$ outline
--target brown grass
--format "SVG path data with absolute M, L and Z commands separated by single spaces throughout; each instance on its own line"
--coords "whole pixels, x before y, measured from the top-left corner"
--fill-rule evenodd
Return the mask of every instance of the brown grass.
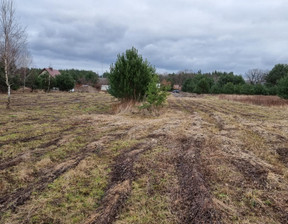
M 282 99 L 280 97 L 276 96 L 272 96 L 254 95 L 218 95 L 219 99 L 223 99 L 232 101 L 236 101 L 244 103 L 255 104 L 253 105 L 272 106 L 283 106 L 288 105 L 288 100 Z
M 133 100 L 129 100 L 127 101 L 123 101 L 115 103 L 112 107 L 112 110 L 114 114 L 119 114 L 119 113 L 123 114 L 128 113 L 133 113 L 137 111 L 137 109 L 136 107 L 140 105 L 139 103 Z
M 6 95 L 0 96 L 0 223 L 8 224 L 29 223 L 115 223 L 120 224 L 145 223 L 238 223 L 270 223 L 288 223 L 287 209 L 288 187 L 288 107 L 256 106 L 252 104 L 221 100 L 217 96 L 185 97 L 171 95 L 159 116 L 143 116 L 134 103 L 119 104 L 116 100 L 107 94 L 77 93 L 54 93 L 52 94 L 13 94 L 12 111 L 5 110 Z

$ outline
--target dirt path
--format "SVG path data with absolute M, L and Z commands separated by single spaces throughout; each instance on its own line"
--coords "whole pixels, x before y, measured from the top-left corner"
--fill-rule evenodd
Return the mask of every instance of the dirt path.
M 181 149 L 178 156 L 177 161 L 176 167 L 178 175 L 181 192 L 181 206 L 180 211 L 182 223 L 222 223 L 219 215 L 216 209 L 212 199 L 211 193 L 209 189 L 207 181 L 205 176 L 203 172 L 203 166 L 201 162 L 201 151 L 203 142 L 200 140 L 189 139 L 185 139 L 181 144 Z

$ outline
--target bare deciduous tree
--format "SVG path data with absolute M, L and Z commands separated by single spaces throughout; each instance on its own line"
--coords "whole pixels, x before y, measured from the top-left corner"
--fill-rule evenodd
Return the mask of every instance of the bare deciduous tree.
M 16 65 L 19 59 L 21 54 L 26 47 L 26 33 L 25 28 L 23 28 L 17 23 L 13 1 L 14 0 L 1 0 L 0 13 L 0 54 L 2 62 L 4 68 L 6 83 L 8 90 L 7 109 L 11 108 L 10 107 L 11 85 L 10 79 L 9 79 L 15 70 L 16 69 Z
M 21 56 L 19 60 L 19 65 L 21 69 L 20 68 L 22 78 L 23 80 L 23 93 L 24 93 L 26 85 L 26 80 L 29 76 L 32 73 L 29 73 L 29 67 L 31 66 L 32 62 L 32 57 L 29 51 L 27 50 L 25 51 L 21 54 Z
M 265 78 L 268 73 L 268 71 L 266 71 L 259 69 L 250 69 L 250 71 L 249 69 L 247 73 L 246 71 L 246 75 L 248 79 L 249 83 L 254 84 L 261 84 L 265 82 Z

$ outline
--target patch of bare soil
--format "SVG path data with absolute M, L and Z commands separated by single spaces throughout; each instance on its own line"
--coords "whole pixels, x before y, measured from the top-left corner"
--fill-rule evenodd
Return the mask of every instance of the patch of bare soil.
M 29 147 L 20 150 L 8 159 L 9 152 L 0 165 L 0 173 L 6 182 L 0 183 L 6 190 L 16 186 L 5 195 L 5 189 L 0 197 L 0 213 L 3 217 L 4 223 L 16 223 L 23 219 L 43 223 L 82 223 L 86 224 L 131 223 L 148 218 L 150 223 L 195 223 L 288 223 L 287 138 L 288 122 L 287 109 L 276 110 L 272 107 L 262 107 L 226 101 L 210 96 L 197 96 L 171 95 L 167 106 L 158 117 L 144 117 L 138 113 L 127 112 L 118 114 L 102 113 L 102 104 L 97 106 L 96 94 L 71 95 L 71 97 L 55 94 L 42 95 L 29 105 L 46 106 L 45 111 L 64 100 L 65 108 L 71 106 L 69 113 L 78 113 L 73 116 L 54 117 L 56 109 L 44 114 L 37 122 L 46 119 L 50 122 L 59 122 L 76 128 L 64 134 L 49 134 L 41 144 L 32 143 L 39 138 L 39 133 L 35 136 L 21 134 L 21 139 L 7 142 L 7 138 L 0 143 L 9 150 L 20 141 L 29 143 Z M 99 183 L 88 187 L 85 180 L 90 178 L 88 169 L 77 170 L 77 175 L 72 174 L 80 162 L 92 154 L 96 165 L 95 170 L 97 178 L 101 176 Z M 57 187 L 60 196 L 53 198 L 53 189 L 47 191 L 47 185 L 60 178 Z M 27 181 L 20 186 L 21 175 L 16 179 L 12 179 L 22 167 L 26 169 Z M 56 203 L 60 200 L 65 208 L 51 204 L 46 207 L 46 200 L 52 198 Z M 10 127 L 9 133 L 13 134 L 13 129 L 17 127 L 14 121 L 12 128 L 7 122 L 1 132 Z M 74 182 L 66 182 L 59 177 L 68 171 L 72 173 L 66 177 Z M 42 202 L 42 207 L 33 210 L 30 206 L 38 200 Z M 17 121 L 28 122 L 24 115 L 18 114 Z M 42 156 L 39 167 L 30 165 Z M 67 187 L 65 198 L 61 198 L 61 188 Z M 21 108 L 25 104 L 18 95 Z M 67 183 L 74 183 L 70 191 Z M 64 113 L 63 107 L 58 110 L 59 114 Z M 85 194 L 73 197 L 83 190 Z M 70 151 L 71 138 L 74 148 Z M 161 205 L 153 206 L 156 200 Z M 83 182 L 79 183 L 79 177 L 83 177 Z M 48 217 L 46 211 L 53 211 Z M 66 149 L 55 150 L 58 146 Z M 93 190 L 100 192 L 90 195 Z M 157 220 L 151 219 L 156 214 Z M 26 129 L 14 130 L 20 132 Z M 54 211 L 58 215 L 54 218 Z
M 169 98 L 170 108 L 187 112 L 189 114 L 197 113 L 203 120 L 203 125 L 199 131 L 205 132 L 209 136 L 213 137 L 209 143 L 212 150 L 214 150 L 213 154 L 201 149 L 200 154 L 191 158 L 187 155 L 182 156 L 180 160 L 183 163 L 186 159 L 197 167 L 195 169 L 192 164 L 190 173 L 192 177 L 184 177 L 182 182 L 188 181 L 198 176 L 202 177 L 197 183 L 204 183 L 204 187 L 199 188 L 209 190 L 209 186 L 212 187 L 213 198 L 210 192 L 210 197 L 215 204 L 211 203 L 212 207 L 217 208 L 216 213 L 216 222 L 220 221 L 224 223 L 241 223 L 287 223 L 288 203 L 283 198 L 287 197 L 286 193 L 287 187 L 287 170 L 283 166 L 284 164 L 287 168 L 287 152 L 286 147 L 287 131 L 287 112 L 285 115 L 285 108 L 276 116 L 274 108 L 246 105 L 242 105 L 238 103 L 230 103 L 214 101 L 210 99 Z M 191 190 L 193 197 L 194 204 L 197 200 L 197 194 Z M 194 223 L 210 223 L 209 219 L 204 221 L 199 220 Z M 194 157 L 202 158 L 196 163 Z M 188 209 L 183 214 L 188 214 L 192 211 Z M 185 165 L 181 164 L 178 173 L 182 166 L 187 169 Z M 200 197 L 205 200 L 207 194 Z M 193 189 L 198 188 L 193 184 Z M 198 154 L 197 150 L 192 154 Z M 194 222 L 186 218 L 190 223 Z M 210 185 L 211 183 L 216 184 L 216 186 Z M 207 170 L 206 163 L 209 166 Z M 195 172 L 202 175 L 196 175 Z
M 253 185 L 255 185 L 261 188 L 265 188 L 267 184 L 267 180 L 268 172 L 265 168 L 258 164 L 257 163 L 253 164 L 251 162 L 244 159 L 239 159 L 241 158 L 233 160 L 232 159 L 232 164 L 242 173 L 245 179 Z
M 44 135 L 45 134 L 41 135 L 29 137 L 24 138 L 20 139 L 13 140 L 11 141 L 12 140 L 0 142 L 0 147 L 7 144 L 14 144 L 18 142 L 28 142 L 41 139 Z
M 176 168 L 178 175 L 180 187 L 180 192 L 181 198 L 179 202 L 179 211 L 180 215 L 181 223 L 222 223 L 220 216 L 216 210 L 204 175 L 201 166 L 201 145 L 203 144 L 201 141 L 192 139 L 185 139 L 184 142 L 182 140 L 182 146 L 177 158 Z
M 139 144 L 116 157 L 115 163 L 112 169 L 111 176 L 111 180 L 108 188 L 102 201 L 101 202 L 101 206 L 83 223 L 88 224 L 108 224 L 113 222 L 120 209 L 124 206 L 126 200 L 129 196 L 132 188 L 132 182 L 135 176 L 133 169 L 134 163 L 137 158 L 139 154 L 143 153 L 151 148 L 150 144 L 147 145 L 143 144 Z
M 28 156 L 28 154 L 26 153 L 24 154 L 22 154 L 18 156 L 17 157 L 10 160 L 1 162 L 0 165 L 0 170 L 3 170 L 16 165 L 20 163 L 21 162 L 25 161 Z
M 45 189 L 48 184 L 52 182 L 65 172 L 75 167 L 84 159 L 86 155 L 81 154 L 83 155 L 77 155 L 76 158 L 70 160 L 57 165 L 56 167 L 46 171 L 44 175 L 35 183 L 33 183 L 29 185 L 24 189 L 20 189 L 16 190 L 17 191 L 13 193 L 0 198 L 0 214 L 4 212 L 9 209 L 15 210 L 19 205 L 23 205 L 26 201 L 30 199 L 32 192 L 40 192 Z
M 288 165 L 288 148 L 277 148 L 276 151 L 280 157 L 280 160 L 284 162 L 286 165 L 287 167 Z
M 0 214 L 11 208 L 14 212 L 18 206 L 23 205 L 26 201 L 30 199 L 32 192 L 41 192 L 46 188 L 49 183 L 51 183 L 61 175 L 69 170 L 74 168 L 91 153 L 97 153 L 99 146 L 103 140 L 101 139 L 93 144 L 88 144 L 85 148 L 81 149 L 78 153 L 70 155 L 65 161 L 56 165 L 55 167 L 49 168 L 38 173 L 39 176 L 37 177 L 38 181 L 33 183 L 28 184 L 28 186 L 24 188 L 20 188 L 15 191 L 0 198 Z M 17 163 L 25 161 L 27 156 L 30 152 L 24 154 L 15 158 L 15 159 L 3 164 L 3 169 L 14 165 Z M 60 139 L 58 138 L 48 143 L 58 143 Z
M 50 146 L 55 146 L 56 148 L 59 144 L 59 141 L 63 140 L 62 137 L 63 137 L 65 132 L 73 130 L 75 128 L 71 128 L 67 129 L 64 129 L 61 133 L 61 137 L 58 137 L 52 140 L 42 144 L 37 147 L 37 149 L 33 148 L 10 159 L 9 158 L 4 160 L 0 161 L 0 170 L 3 170 L 13 166 L 15 166 L 20 163 L 31 159 L 31 155 L 33 154 L 34 160 L 36 157 L 36 159 L 42 155 L 47 151 Z M 47 133 L 41 135 L 29 137 L 30 138 L 19 139 L 11 141 L 8 143 L 13 144 L 21 142 L 21 143 L 26 142 L 42 139 L 45 135 L 48 135 L 52 133 Z M 1 144 L 0 142 L 0 146 L 1 148 Z

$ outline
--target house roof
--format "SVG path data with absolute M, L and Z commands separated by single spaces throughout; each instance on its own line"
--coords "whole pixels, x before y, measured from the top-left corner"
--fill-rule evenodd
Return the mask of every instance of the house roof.
M 41 71 L 40 75 L 41 74 L 45 71 L 46 71 L 53 77 L 54 77 L 61 74 L 59 71 L 52 68 L 45 68 Z

